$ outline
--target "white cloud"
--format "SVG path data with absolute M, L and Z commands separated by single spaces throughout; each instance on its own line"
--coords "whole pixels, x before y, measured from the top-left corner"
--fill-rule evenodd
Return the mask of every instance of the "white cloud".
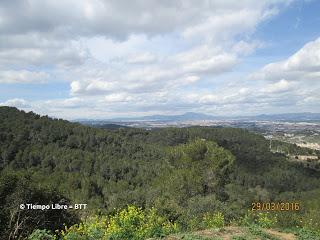
M 217 42 L 228 40 L 232 37 L 243 32 L 252 31 L 259 21 L 263 19 L 260 11 L 265 9 L 261 8 L 244 8 L 240 7 L 237 11 L 230 11 L 230 9 L 221 10 L 220 14 L 213 14 L 211 15 L 200 23 L 189 27 L 184 30 L 183 35 L 186 38 L 201 38 L 202 36 L 206 36 L 206 40 Z
M 105 97 L 105 101 L 108 103 L 122 102 L 126 102 L 133 101 L 134 99 L 133 97 L 128 95 L 129 94 L 123 93 L 116 93 L 114 94 L 106 95 Z
M 200 77 L 199 76 L 191 75 L 193 76 L 189 76 L 185 77 L 184 81 L 187 83 L 185 84 L 194 83 L 200 80 Z
M 162 52 L 164 47 L 176 41 L 174 48 L 188 44 L 188 40 L 183 39 L 180 35 L 196 35 L 198 40 L 192 42 L 192 46 L 200 46 L 206 42 L 212 43 L 211 38 L 217 39 L 211 47 L 223 45 L 232 41 L 235 36 L 253 31 L 256 25 L 281 6 L 287 4 L 288 0 L 278 1 L 258 1 L 250 0 L 240 3 L 234 0 L 226 2 L 220 1 L 162 1 L 134 0 L 129 2 L 122 0 L 118 1 L 86 0 L 81 1 L 73 0 L 60 1 L 48 0 L 19 1 L 13 0 L 0 3 L 0 15 L 2 20 L 0 24 L 0 64 L 11 65 L 51 65 L 55 67 L 70 66 L 74 67 L 84 63 L 89 57 L 90 53 L 96 58 L 103 61 L 111 58 L 112 54 L 117 58 L 125 58 L 127 63 L 149 63 L 155 61 L 155 51 Z M 161 36 L 168 37 L 167 42 L 153 42 L 153 39 Z M 136 52 L 140 42 L 140 47 L 151 46 L 147 51 Z M 210 59 L 202 59 L 207 62 Z M 202 61 L 201 66 L 206 65 Z M 173 35 L 179 38 L 174 39 Z
M 289 58 L 266 66 L 252 76 L 256 81 L 248 81 L 243 77 L 228 79 L 245 57 L 265 45 L 260 39 L 255 39 L 253 34 L 260 23 L 269 19 L 290 2 L 285 0 L 207 1 L 181 0 L 171 1 L 135 0 L 131 1 L 69 0 L 63 1 L 43 0 L 23 1 L 13 0 L 0 3 L 0 83 L 39 83 L 56 79 L 70 81 L 70 96 L 63 99 L 53 99 L 45 101 L 32 101 L 28 103 L 35 110 L 52 115 L 67 117 L 94 116 L 109 116 L 125 113 L 130 114 L 158 112 L 174 113 L 187 111 L 228 112 L 254 111 L 255 106 L 262 111 L 277 106 L 291 106 L 301 103 L 305 104 L 316 101 L 308 97 L 311 89 L 299 83 L 304 79 L 309 80 L 319 79 L 319 39 L 306 45 L 298 52 Z M 33 69 L 20 71 L 16 69 Z
M 179 29 L 194 28 L 192 32 L 203 33 L 203 29 L 212 29 L 212 25 L 216 30 L 221 25 L 222 29 L 237 24 L 236 29 L 241 27 L 241 29 L 253 26 L 261 19 L 264 19 L 274 13 L 277 6 L 282 3 L 286 4 L 289 1 L 269 1 L 265 0 L 259 1 L 249 0 L 240 2 L 235 0 L 229 1 L 197 1 L 189 0 L 179 1 L 133 0 L 129 2 L 125 0 L 111 1 L 94 0 L 88 1 L 68 0 L 64 1 L 44 0 L 23 1 L 14 0 L 1 2 L 0 14 L 5 21 L 1 21 L 0 32 L 13 33 L 24 33 L 33 32 L 52 33 L 62 36 L 67 37 L 71 35 L 82 36 L 86 35 L 90 36 L 103 35 L 107 37 L 122 39 L 134 33 L 143 33 L 148 35 L 161 34 L 165 34 Z M 239 24 L 239 14 L 244 24 Z M 224 22 L 222 17 L 229 20 Z
M 182 66 L 185 71 L 191 73 L 212 73 L 216 74 L 229 71 L 237 62 L 237 61 L 236 57 L 228 54 L 222 54 L 220 55 L 214 56 L 210 58 L 206 59 L 202 59 L 197 61 L 191 61 Z
M 97 65 L 85 65 L 78 71 L 71 74 L 73 79 L 78 79 L 71 82 L 71 93 L 74 95 L 99 95 L 121 92 L 154 92 L 161 91 L 168 88 L 173 91 L 189 84 L 193 84 L 200 81 L 202 77 L 215 76 L 230 71 L 237 64 L 238 60 L 236 55 L 229 53 L 225 53 L 222 49 L 214 48 L 210 48 L 210 46 L 204 45 L 205 46 L 195 47 L 189 50 L 163 57 L 155 63 L 146 63 L 146 59 L 135 59 L 134 62 L 145 61 L 145 64 L 137 66 L 134 64 L 127 64 L 127 60 L 120 59 L 116 62 L 101 63 Z
M 248 55 L 254 52 L 257 48 L 261 48 L 264 47 L 264 43 L 257 41 L 249 42 L 241 40 L 242 41 L 240 41 L 234 45 L 233 45 L 232 49 L 234 52 L 235 53 L 239 55 Z
M 2 103 L 0 103 L 1 106 L 8 106 L 20 108 L 28 108 L 30 107 L 29 103 L 25 100 L 20 98 L 13 98 L 15 99 L 10 99 Z
M 274 62 L 266 65 L 249 76 L 251 86 L 257 86 L 257 88 L 250 97 L 256 102 L 264 102 L 264 106 L 272 106 L 281 109 L 281 106 L 289 108 L 283 110 L 287 112 L 290 108 L 298 110 L 298 109 L 302 109 L 302 111 L 319 111 L 318 102 L 318 97 L 320 89 L 320 38 L 305 44 L 303 47 L 291 56 L 284 60 L 278 62 Z
M 83 63 L 88 56 L 88 50 L 77 41 L 66 41 L 63 39 L 56 38 L 53 36 L 44 35 L 37 33 L 16 34 L 12 35 L 6 34 L 0 35 L 0 65 L 11 66 L 44 66 L 49 65 L 57 67 L 62 67 L 75 66 Z
M 77 97 L 73 97 L 71 98 L 61 99 L 49 100 L 45 101 L 41 104 L 39 104 L 45 106 L 48 108 L 59 108 L 59 105 L 61 109 L 69 109 L 66 111 L 69 111 L 71 109 L 76 109 L 85 107 L 89 107 L 88 106 L 87 102 L 83 99 Z M 35 106 L 40 103 L 34 102 L 33 105 Z
M 305 81 L 312 80 L 316 81 L 320 79 L 320 38 L 317 39 L 306 44 L 298 51 L 287 59 L 282 61 L 278 62 L 271 63 L 265 66 L 260 70 L 251 76 L 253 79 L 273 81 L 278 81 L 282 79 L 286 79 L 288 81 Z
M 130 56 L 128 56 L 128 58 L 127 62 L 131 64 L 140 64 L 151 63 L 155 61 L 156 60 L 156 56 L 155 55 L 148 52 L 143 53 L 137 54 Z
M 18 83 L 25 83 L 23 84 L 32 83 L 44 83 L 48 80 L 49 76 L 46 72 L 39 72 L 24 70 L 8 70 L 6 71 L 0 71 L 0 83 L 5 83 L 9 84 Z
M 294 84 L 293 83 L 288 81 L 284 79 L 281 80 L 275 83 L 269 84 L 268 84 L 264 90 L 267 93 L 275 93 L 284 92 L 289 90 L 292 89 Z

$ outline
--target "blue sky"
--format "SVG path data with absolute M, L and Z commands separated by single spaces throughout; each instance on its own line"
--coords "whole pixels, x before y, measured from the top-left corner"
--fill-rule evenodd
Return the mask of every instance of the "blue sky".
M 320 1 L 267 0 L 257 1 L 252 0 L 240 1 L 233 0 L 223 1 L 214 0 L 206 1 L 160 1 L 134 0 L 130 1 L 74 0 L 59 1 L 49 0 L 33 0 L 25 1 L 14 0 L 0 2 L 0 105 L 14 106 L 24 110 L 68 119 L 83 118 L 111 118 L 115 117 L 160 114 L 178 114 L 191 111 L 217 115 L 246 115 L 297 112 L 320 112 L 319 102 L 320 98 Z

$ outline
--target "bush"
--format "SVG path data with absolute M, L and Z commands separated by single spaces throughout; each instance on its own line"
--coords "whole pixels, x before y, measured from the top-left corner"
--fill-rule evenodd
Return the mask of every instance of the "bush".
M 76 224 L 68 228 L 66 226 L 65 230 L 61 231 L 62 239 L 65 240 L 94 240 L 103 239 L 104 235 L 107 230 L 107 218 L 103 217 L 94 217 L 87 219 L 85 223 Z
M 49 230 L 43 230 L 37 229 L 33 231 L 31 235 L 26 239 L 31 240 L 55 240 L 57 239 L 54 235 L 53 236 Z
M 309 229 L 305 228 L 301 228 L 299 229 L 298 229 L 296 234 L 298 235 L 298 239 L 301 240 L 311 240 L 309 239 L 316 240 L 320 240 L 320 232 L 318 231 L 313 231 Z
M 278 223 L 278 219 L 277 215 L 274 215 L 268 212 L 261 212 L 255 213 L 257 212 L 248 211 L 245 215 L 245 216 L 240 219 L 239 224 L 243 226 L 251 227 L 255 225 L 256 225 L 259 227 L 265 228 L 269 228 L 273 227 Z
M 147 238 L 152 237 L 161 237 L 177 231 L 177 226 L 157 214 L 154 208 L 144 211 L 140 208 L 132 206 L 128 206 L 127 208 L 119 212 L 110 218 L 106 234 L 109 240 L 118 240 L 116 239 L 123 240 L 127 239 L 130 240 L 138 240 Z
M 274 226 L 277 222 L 277 215 L 271 215 L 270 213 L 266 212 L 265 213 L 261 212 L 262 213 L 258 213 L 257 216 L 256 223 L 261 227 L 266 228 L 270 228 Z
M 75 212 L 63 209 L 58 211 L 53 209 L 38 210 L 24 209 L 20 209 L 18 206 L 23 203 L 43 204 L 44 203 L 50 205 L 56 203 L 69 205 L 69 201 L 60 193 L 54 188 L 48 186 L 42 187 L 26 173 L 13 173 L 9 171 L 0 174 L 0 239 L 10 239 L 10 236 L 14 236 L 18 239 L 25 239 L 36 229 L 45 229 L 53 231 L 64 228 L 64 224 L 71 225 L 76 223 L 79 219 Z
M 224 215 L 220 212 L 213 214 L 208 214 L 210 213 L 205 214 L 203 218 L 203 224 L 205 228 L 220 228 L 224 227 L 225 223 Z
M 107 240 L 105 239 L 114 240 L 139 240 L 154 237 L 162 237 L 174 232 L 177 232 L 177 225 L 172 223 L 163 217 L 157 214 L 156 210 L 154 208 L 146 210 L 132 206 L 129 206 L 125 209 L 118 211 L 115 215 L 103 218 L 97 218 L 90 219 L 83 223 L 77 224 L 65 229 L 64 231 L 61 231 L 62 239 L 65 240 Z
M 279 212 L 277 215 L 277 219 L 278 221 L 277 226 L 283 228 L 302 227 L 302 221 L 303 213 L 299 212 Z
M 249 226 L 253 225 L 254 223 L 255 225 L 255 217 L 252 211 L 247 211 L 247 212 L 241 219 L 240 217 L 239 224 L 239 225 L 248 227 Z

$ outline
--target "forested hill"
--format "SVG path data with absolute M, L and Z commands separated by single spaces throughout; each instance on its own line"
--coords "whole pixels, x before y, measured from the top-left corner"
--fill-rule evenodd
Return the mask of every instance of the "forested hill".
M 63 198 L 67 201 L 88 204 L 88 211 L 82 211 L 80 215 L 102 212 L 108 213 L 131 204 L 145 208 L 155 207 L 160 214 L 186 228 L 190 225 L 190 221 L 206 213 L 220 211 L 230 220 L 244 215 L 254 201 L 303 201 L 304 209 L 301 216 L 308 217 L 313 214 L 314 209 L 320 209 L 319 204 L 308 200 L 320 195 L 320 175 L 317 171 L 304 168 L 296 163 L 289 163 L 283 155 L 270 153 L 268 142 L 261 136 L 241 129 L 196 127 L 188 128 L 170 128 L 150 130 L 125 128 L 107 130 L 94 128 L 21 111 L 10 107 L 0 107 L 0 167 L 1 171 L 0 188 L 0 215 L 2 223 L 2 234 L 8 234 L 9 218 L 16 206 L 22 202 L 31 201 L 53 201 L 52 198 Z M 78 213 L 72 220 L 70 214 L 59 218 L 61 222 L 64 218 L 75 222 L 80 217 Z M 44 227 L 51 229 L 63 226 L 55 218 L 55 226 L 48 225 Z M 8 186 L 17 180 L 25 183 L 23 189 L 16 184 Z M 24 229 L 29 232 L 33 223 L 28 220 Z M 283 224 L 295 224 L 296 219 L 286 219 Z M 45 196 L 38 191 L 46 188 L 50 194 Z M 35 191 L 36 195 L 28 194 Z M 50 218 L 47 214 L 44 218 Z

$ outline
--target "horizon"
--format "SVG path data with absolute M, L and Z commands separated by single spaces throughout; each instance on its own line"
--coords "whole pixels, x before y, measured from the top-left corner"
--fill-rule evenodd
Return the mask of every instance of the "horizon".
M 35 111 L 31 110 L 30 111 L 18 108 L 14 106 L 1 106 L 0 104 L 0 108 L 3 107 L 15 108 L 20 111 L 23 111 L 27 113 L 33 113 L 42 116 L 48 116 L 49 118 L 56 119 L 60 119 L 69 121 L 73 122 L 92 121 L 123 121 L 128 120 L 137 119 L 137 121 L 141 120 L 142 118 L 159 116 L 161 117 L 165 117 L 184 116 L 188 114 L 203 115 L 210 117 L 226 118 L 220 120 L 227 120 L 228 117 L 229 118 L 248 118 L 253 117 L 266 116 L 271 117 L 269 116 L 285 115 L 289 115 L 310 114 L 319 114 L 320 116 L 320 112 L 288 112 L 280 113 L 272 114 L 274 113 L 267 114 L 261 113 L 263 114 L 249 115 L 215 115 L 198 112 L 187 112 L 180 114 L 155 114 L 151 115 L 131 116 L 118 117 L 108 118 L 63 118 L 47 115 L 49 114 L 42 114 Z
M 259 1 L 250 0 L 245 2 L 231 1 L 174 1 L 170 2 L 148 1 L 132 1 L 128 4 L 124 4 L 120 1 L 113 2 L 103 1 L 82 1 L 68 0 L 61 3 L 51 0 L 35 1 L 13 1 L 0 3 L 0 106 L 12 106 L 25 111 L 69 120 L 80 119 L 107 119 L 140 117 L 158 115 L 182 115 L 189 112 L 218 116 L 249 116 L 300 113 L 320 113 L 320 35 L 319 31 L 320 19 L 318 12 L 320 1 L 299 1 L 295 0 Z
M 110 121 L 117 120 L 121 121 L 133 119 L 140 119 L 148 117 L 154 117 L 158 116 L 163 117 L 167 117 L 184 116 L 188 114 L 203 115 L 210 117 L 227 118 L 246 118 L 264 116 L 288 115 L 309 114 L 320 114 L 320 112 L 288 112 L 273 114 L 267 114 L 247 115 L 215 115 L 198 112 L 184 112 L 186 113 L 178 114 L 165 114 L 145 115 L 140 116 L 126 117 L 104 118 L 98 119 L 100 118 L 88 118 L 70 119 L 70 121 L 91 121 L 89 120 L 98 121 Z

